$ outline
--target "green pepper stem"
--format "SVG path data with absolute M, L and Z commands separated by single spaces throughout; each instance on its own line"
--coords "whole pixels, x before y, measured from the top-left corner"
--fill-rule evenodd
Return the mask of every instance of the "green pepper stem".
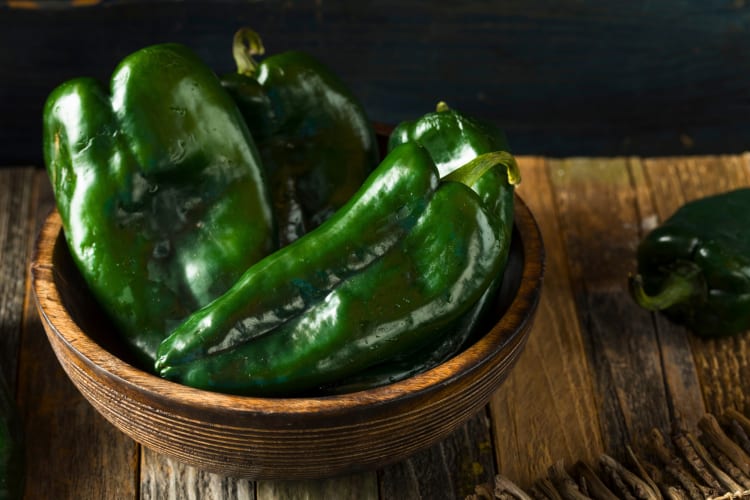
M 237 68 L 237 73 L 253 77 L 257 71 L 258 64 L 252 56 L 262 55 L 266 52 L 261 39 L 258 33 L 248 28 L 243 27 L 236 31 L 233 40 L 233 48 L 232 52 Z
M 694 297 L 705 293 L 705 285 L 700 268 L 694 264 L 685 262 L 671 272 L 665 280 L 661 290 L 654 295 L 650 295 L 643 289 L 643 277 L 639 274 L 629 276 L 629 289 L 631 295 L 638 305 L 652 311 L 660 311 L 689 300 Z
M 436 112 L 445 112 L 450 110 L 450 108 L 447 103 L 443 101 L 439 101 L 436 106 Z
M 496 151 L 480 155 L 452 172 L 442 179 L 448 181 L 460 182 L 470 187 L 490 169 L 500 164 L 506 167 L 507 179 L 509 184 L 515 186 L 521 182 L 521 176 L 519 167 L 513 155 L 506 151 Z

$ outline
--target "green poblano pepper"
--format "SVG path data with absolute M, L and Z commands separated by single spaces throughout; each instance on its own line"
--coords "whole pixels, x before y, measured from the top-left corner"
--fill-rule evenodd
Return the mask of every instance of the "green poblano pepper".
M 238 72 L 222 76 L 222 83 L 236 101 L 257 144 L 268 176 L 278 229 L 279 245 L 284 246 L 320 224 L 350 199 L 380 160 L 373 128 L 362 106 L 338 76 L 311 55 L 300 51 L 290 51 L 266 57 L 259 64 L 253 57 L 266 52 L 257 33 L 243 27 L 235 34 L 233 50 Z
M 652 311 L 661 311 L 675 322 L 683 324 L 699 336 L 716 337 L 734 334 L 750 329 L 750 240 L 746 237 L 750 207 L 750 189 L 744 188 L 688 202 L 642 240 L 637 249 L 638 274 L 630 278 L 631 294 L 639 305 Z
M 494 151 L 511 151 L 505 133 L 495 125 L 450 108 L 445 102 L 441 101 L 436 105 L 436 110 L 417 119 L 402 122 L 392 132 L 389 138 L 388 147 L 390 149 L 404 142 L 415 141 L 427 149 L 443 177 L 481 154 Z
M 256 148 L 237 107 L 214 73 L 185 46 L 166 44 L 141 49 L 122 61 L 112 75 L 109 92 L 93 79 L 79 78 L 64 83 L 51 93 L 44 108 L 44 154 L 70 253 L 98 302 L 112 319 L 140 361 L 152 368 L 158 346 L 169 331 L 189 314 L 225 292 L 248 267 L 274 249 L 274 229 L 270 201 Z
M 379 169 L 373 172 L 346 205 L 312 233 L 273 253 L 247 271 L 229 291 L 212 304 L 194 313 L 165 340 L 160 347 L 157 367 L 163 374 L 176 372 L 180 366 L 233 349 L 271 331 L 306 311 L 344 280 L 362 271 L 392 248 L 414 225 L 431 198 L 440 181 L 436 172 L 423 166 L 429 162 L 429 157 L 424 150 L 414 145 L 407 145 L 385 158 Z
M 418 119 L 401 123 L 394 130 L 389 138 L 388 147 L 392 149 L 406 142 L 416 142 L 426 148 L 442 176 L 449 179 L 456 166 L 473 160 L 481 155 L 496 151 L 506 151 L 505 163 L 507 170 L 502 179 L 492 179 L 490 175 L 481 178 L 472 188 L 481 198 L 484 206 L 503 220 L 511 221 L 503 226 L 503 240 L 510 242 L 514 209 L 514 186 L 520 182 L 520 173 L 514 158 L 510 155 L 507 139 L 503 131 L 491 124 L 481 121 L 450 108 L 443 102 L 439 102 L 434 113 L 429 113 Z M 503 279 L 502 272 L 493 281 L 480 298 L 465 314 L 435 333 L 429 343 L 411 351 L 405 351 L 366 370 L 361 371 L 326 388 L 328 392 L 339 393 L 365 389 L 388 384 L 434 367 L 458 353 L 471 341 L 477 328 L 495 307 L 497 291 Z M 500 258 L 504 264 L 507 259 L 507 253 Z
M 507 180 L 507 153 L 491 153 L 478 158 L 438 184 L 438 170 L 425 149 L 409 141 L 393 149 L 348 204 L 317 229 L 253 266 L 230 291 L 192 316 L 163 343 L 156 369 L 165 377 L 196 387 L 230 393 L 273 396 L 302 394 L 351 375 L 404 352 L 428 344 L 433 335 L 463 316 L 479 299 L 502 270 L 509 242 L 505 235 L 509 221 L 469 187 L 480 184 L 497 195 Z M 354 262 L 346 274 L 321 259 L 321 246 L 332 251 L 331 262 Z M 363 237 L 372 237 L 373 232 L 388 243 L 377 247 L 377 253 L 361 253 L 369 246 L 361 244 Z M 372 202 L 386 197 L 407 200 L 402 208 Z M 328 244 L 331 234 L 341 234 L 346 243 Z M 372 224 L 373 217 L 380 219 L 381 224 Z M 247 300 L 256 295 L 262 302 Z M 194 347 L 186 354 L 183 345 Z

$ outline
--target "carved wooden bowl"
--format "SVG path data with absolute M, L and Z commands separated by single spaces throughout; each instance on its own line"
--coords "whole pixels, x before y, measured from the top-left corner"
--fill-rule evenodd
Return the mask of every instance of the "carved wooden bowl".
M 81 393 L 113 425 L 142 445 L 182 462 L 210 472 L 255 479 L 294 479 L 319 478 L 379 467 L 396 462 L 443 439 L 484 406 L 509 373 L 523 350 L 539 300 L 544 266 L 544 250 L 537 224 L 523 201 L 516 196 L 515 228 L 509 262 L 493 319 L 479 339 L 460 354 L 432 370 L 380 388 L 331 397 L 274 399 L 232 396 L 190 388 L 163 379 L 135 367 L 117 340 L 117 333 L 91 297 L 68 253 L 57 211 L 50 214 L 38 238 L 32 269 L 33 289 L 47 336 L 62 367 Z

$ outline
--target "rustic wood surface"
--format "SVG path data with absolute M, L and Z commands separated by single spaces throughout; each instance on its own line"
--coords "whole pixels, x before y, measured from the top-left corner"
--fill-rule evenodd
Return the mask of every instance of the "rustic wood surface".
M 703 341 L 658 316 L 636 308 L 626 294 L 626 278 L 635 267 L 634 250 L 640 238 L 687 200 L 750 183 L 750 155 L 654 158 L 518 158 L 525 178 L 518 191 L 535 214 L 546 242 L 547 274 L 539 312 L 526 349 L 513 372 L 485 409 L 443 442 L 387 469 L 325 480 L 296 482 L 239 480 L 196 471 L 142 448 L 104 421 L 72 387 L 53 356 L 30 298 L 26 267 L 36 230 L 53 203 L 44 171 L 29 167 L 0 170 L 0 325 L 3 369 L 15 386 L 27 437 L 27 498 L 248 498 L 259 499 L 333 498 L 412 499 L 464 498 L 477 484 L 490 481 L 497 472 L 526 488 L 558 461 L 570 466 L 579 460 L 593 462 L 603 451 L 617 458 L 625 457 L 626 445 L 647 440 L 653 427 L 668 435 L 673 419 L 694 428 L 705 412 L 720 414 L 730 409 L 749 414 L 750 363 L 748 359 L 749 333 L 722 340 Z

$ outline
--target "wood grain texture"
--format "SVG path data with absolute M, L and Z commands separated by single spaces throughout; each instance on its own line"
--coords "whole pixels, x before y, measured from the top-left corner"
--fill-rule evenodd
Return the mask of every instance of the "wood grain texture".
M 311 481 L 259 481 L 257 485 L 257 500 L 326 500 L 332 498 L 344 500 L 378 500 L 377 477 L 375 472 L 366 472 L 347 476 Z
M 671 418 L 687 428 L 695 428 L 700 418 L 704 416 L 706 410 L 701 393 L 699 376 L 696 370 L 687 331 L 683 328 L 672 323 L 661 314 L 652 314 L 653 326 L 659 347 L 668 405 Z M 633 183 L 636 205 L 636 219 L 634 223 L 638 231 L 640 240 L 659 223 L 660 218 L 656 210 L 654 195 L 650 188 L 649 179 L 653 177 L 642 160 L 631 158 L 628 164 Z
M 526 348 L 515 371 L 491 399 L 491 412 L 493 419 L 494 446 L 500 473 L 524 485 L 529 485 L 559 459 L 570 465 L 580 459 L 594 459 L 603 449 L 594 391 L 575 304 L 571 297 L 571 286 L 567 262 L 567 252 L 564 246 L 550 184 L 548 162 L 543 158 L 524 157 L 519 159 L 523 180 L 518 189 L 537 218 L 545 245 L 547 266 L 543 292 L 537 317 Z
M 623 459 L 625 446 L 649 435 L 652 427 L 668 434 L 672 420 L 659 345 L 650 316 L 630 300 L 627 290 L 627 276 L 635 267 L 635 249 L 640 238 L 635 190 L 627 159 L 572 159 L 550 161 L 550 174 L 571 275 L 572 289 L 593 374 L 606 452 Z
M 36 229 L 34 217 L 34 187 L 35 183 L 34 170 L 30 168 L 15 168 L 0 171 L 0 264 L 0 339 L 0 367 L 1 375 L 15 394 L 18 355 L 23 314 L 28 258 L 30 248 L 28 235 L 33 233 Z
M 18 398 L 24 424 L 26 452 L 26 498 L 75 498 L 96 500 L 104 498 L 134 498 L 138 490 L 136 475 L 139 449 L 136 444 L 105 421 L 85 400 L 65 375 L 54 355 L 46 338 L 29 289 L 25 295 L 26 304 L 19 361 L 23 368 L 19 373 Z M 44 172 L 31 170 L 36 187 L 37 203 L 33 208 L 35 222 L 40 223 L 52 207 L 51 189 Z M 25 235 L 33 240 L 36 229 Z
M 464 498 L 473 492 L 475 485 L 491 481 L 496 473 L 490 430 L 490 423 L 486 411 L 481 411 L 468 420 L 464 425 L 439 443 L 400 462 L 380 471 L 380 490 L 382 500 L 409 500 L 414 498 L 433 499 L 437 500 L 446 499 Z
M 172 500 L 189 499 L 212 500 L 255 500 L 255 485 L 252 481 L 213 474 L 185 465 L 156 453 L 146 448 L 141 448 L 140 491 L 140 500 Z

